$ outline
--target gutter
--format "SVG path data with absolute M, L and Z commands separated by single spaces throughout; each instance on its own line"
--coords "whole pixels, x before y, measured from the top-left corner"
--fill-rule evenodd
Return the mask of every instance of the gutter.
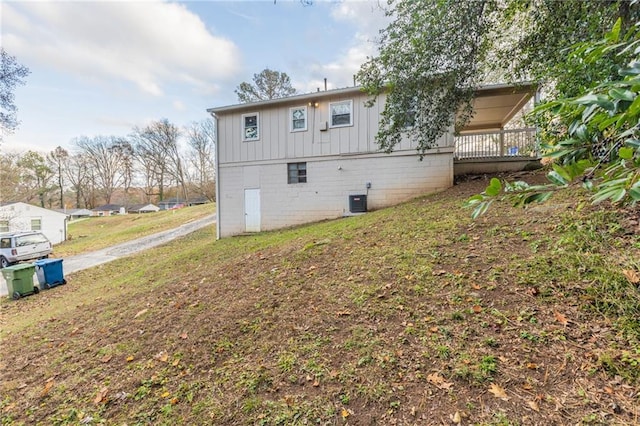
M 220 221 L 220 184 L 219 161 L 219 140 L 218 121 L 218 117 L 214 111 L 207 110 L 210 114 L 214 121 L 215 131 L 215 157 L 214 161 L 215 171 L 216 202 L 216 240 L 220 239 L 221 232 Z

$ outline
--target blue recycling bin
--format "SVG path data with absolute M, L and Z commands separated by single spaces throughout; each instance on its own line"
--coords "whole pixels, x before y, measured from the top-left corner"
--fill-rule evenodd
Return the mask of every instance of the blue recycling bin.
M 62 284 L 66 284 L 66 281 L 64 277 L 62 264 L 63 260 L 61 259 L 42 259 L 34 262 L 36 273 L 40 287 L 47 289 Z

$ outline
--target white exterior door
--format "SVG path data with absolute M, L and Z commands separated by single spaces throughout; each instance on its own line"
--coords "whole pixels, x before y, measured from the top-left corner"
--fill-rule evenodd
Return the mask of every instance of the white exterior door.
M 245 232 L 259 232 L 261 220 L 260 215 L 260 189 L 244 189 L 245 209 Z

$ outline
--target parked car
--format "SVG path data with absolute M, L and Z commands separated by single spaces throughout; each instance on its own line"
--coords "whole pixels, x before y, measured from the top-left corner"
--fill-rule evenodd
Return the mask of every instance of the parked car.
M 19 232 L 0 233 L 0 268 L 6 267 L 18 262 L 46 258 L 52 253 L 52 245 L 45 235 L 36 231 Z

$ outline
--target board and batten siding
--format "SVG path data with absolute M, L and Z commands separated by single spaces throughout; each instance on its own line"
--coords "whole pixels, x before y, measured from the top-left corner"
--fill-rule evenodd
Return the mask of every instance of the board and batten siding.
M 379 99 L 371 108 L 364 105 L 369 98 L 360 92 L 352 94 L 320 98 L 317 107 L 308 106 L 305 102 L 285 102 L 277 107 L 246 109 L 241 112 L 228 114 L 219 114 L 218 122 L 219 163 L 224 164 L 254 161 L 303 158 L 346 154 L 369 153 L 380 151 L 375 139 L 378 129 L 378 122 L 384 98 Z M 353 100 L 353 125 L 319 130 L 329 124 L 329 103 Z M 259 113 L 259 140 L 250 141 L 242 141 L 242 120 L 243 114 Z M 290 131 L 290 107 L 307 106 L 307 130 L 294 132 Z M 406 138 L 399 146 L 395 147 L 395 151 L 415 150 L 416 145 Z
M 390 206 L 427 193 L 444 190 L 453 184 L 453 160 L 454 140 L 452 131 L 443 135 L 434 148 L 426 152 L 421 162 L 414 142 L 406 138 L 389 155 L 380 151 L 375 139 L 381 112 L 384 107 L 384 95 L 371 107 L 364 106 L 369 97 L 355 88 L 292 97 L 287 99 L 211 109 L 216 113 L 218 137 L 217 157 L 218 201 L 218 238 L 245 233 L 245 190 L 259 190 L 260 230 L 270 230 L 349 215 L 349 195 L 367 195 L 368 210 Z M 329 103 L 352 100 L 352 126 L 330 128 Z M 259 139 L 252 141 L 242 141 L 242 116 L 253 113 L 259 113 Z M 307 106 L 307 130 L 291 132 L 290 107 Z M 288 183 L 287 164 L 306 162 L 307 183 Z M 317 107 L 308 105 L 317 102 Z

